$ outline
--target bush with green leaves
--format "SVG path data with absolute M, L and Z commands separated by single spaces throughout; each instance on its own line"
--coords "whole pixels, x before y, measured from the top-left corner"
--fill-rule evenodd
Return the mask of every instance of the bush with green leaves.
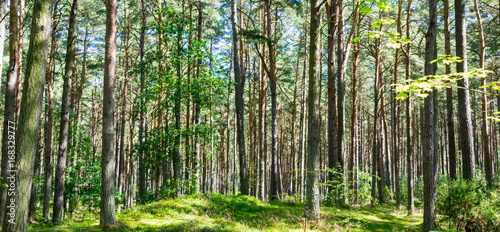
M 473 225 L 481 231 L 500 231 L 500 215 L 497 213 L 500 212 L 500 190 L 498 187 L 494 188 L 487 188 L 486 182 L 483 176 L 480 175 L 471 181 L 462 179 L 454 180 L 447 179 L 441 182 L 438 188 L 436 200 L 436 211 L 440 216 L 438 222 L 439 227 L 450 227 L 447 229 L 454 229 L 459 231 L 466 230 L 466 227 Z

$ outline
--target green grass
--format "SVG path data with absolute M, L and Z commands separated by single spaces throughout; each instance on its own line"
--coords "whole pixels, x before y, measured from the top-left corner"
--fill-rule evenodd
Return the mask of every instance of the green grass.
M 406 211 L 395 211 L 395 204 L 387 204 L 373 208 L 366 206 L 355 206 L 339 208 L 321 206 L 321 220 L 316 222 L 305 222 L 303 218 L 303 203 L 297 202 L 276 202 L 266 203 L 249 196 L 227 196 L 215 194 L 201 195 L 202 194 L 174 199 L 163 200 L 125 210 L 116 215 L 119 226 L 115 231 L 304 231 L 304 225 L 307 231 L 420 231 L 420 226 L 422 222 L 422 216 L 419 212 L 414 216 L 406 217 Z M 49 223 L 45 223 L 38 214 L 39 223 L 31 224 L 29 231 L 83 231 L 87 232 L 100 231 L 99 224 L 99 214 L 81 209 L 70 218 L 66 218 L 64 224 L 54 226 Z

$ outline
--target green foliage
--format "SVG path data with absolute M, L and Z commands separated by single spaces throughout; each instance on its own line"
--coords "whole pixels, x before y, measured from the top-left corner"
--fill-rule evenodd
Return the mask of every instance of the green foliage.
M 332 191 L 328 193 L 328 196 L 321 196 L 320 199 L 326 199 L 326 204 L 331 206 L 336 204 L 334 199 L 339 198 L 345 197 L 349 201 L 353 201 L 356 197 L 356 193 L 352 186 L 354 185 L 354 181 L 349 181 L 348 175 L 352 175 L 353 171 L 346 171 L 345 178 L 342 177 L 339 172 L 333 169 L 328 169 L 324 170 L 338 176 L 338 178 L 333 180 L 329 180 L 326 184 L 320 183 L 317 185 L 324 186 L 328 186 L 332 188 Z M 370 203 L 372 198 L 371 195 L 371 180 L 373 175 L 369 173 L 364 172 L 358 169 L 358 179 L 356 182 L 358 186 L 357 195 L 358 199 L 358 203 L 362 205 Z
M 384 201 L 387 202 L 392 201 L 394 198 L 394 193 L 389 187 L 385 186 L 383 187 Z
M 370 186 L 371 180 L 373 175 L 372 174 L 360 171 L 359 173 L 358 180 L 358 194 L 359 204 L 368 204 L 370 203 L 372 198 L 371 195 L 371 184 Z
M 500 212 L 500 188 L 487 189 L 485 180 L 483 176 L 474 178 L 472 181 L 462 179 L 454 180 L 445 179 L 438 187 L 436 202 L 436 212 L 443 216 L 439 218 L 439 222 L 443 227 L 448 224 L 451 229 L 463 230 L 468 226 L 473 226 L 478 227 L 483 231 L 500 231 L 500 215 L 497 214 Z
M 416 96 L 423 98 L 427 97 L 428 93 L 434 89 L 438 89 L 455 87 L 462 88 L 453 84 L 459 80 L 465 78 L 486 78 L 492 71 L 487 70 L 479 68 L 473 71 L 465 73 L 460 73 L 462 72 L 448 74 L 436 75 L 430 75 L 422 77 L 416 79 L 412 79 L 406 80 L 406 84 L 400 84 L 396 86 L 396 93 L 398 93 L 395 100 L 403 100 L 410 96 L 408 95 L 412 93 Z M 433 63 L 441 62 L 446 65 L 450 65 L 454 63 L 458 63 L 462 61 L 460 57 L 453 57 L 451 56 L 443 55 L 434 60 L 430 62 Z M 498 82 L 494 82 L 478 87 L 481 88 L 491 87 L 495 90 L 500 89 Z M 478 90 L 472 89 L 468 89 L 470 90 L 478 92 L 482 94 L 488 94 L 490 93 L 481 92 Z

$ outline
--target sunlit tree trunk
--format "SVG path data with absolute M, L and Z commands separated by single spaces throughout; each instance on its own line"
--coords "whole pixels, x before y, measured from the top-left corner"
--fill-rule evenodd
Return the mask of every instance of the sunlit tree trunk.
M 116 0 L 108 0 L 106 3 L 106 25 L 105 48 L 105 64 L 104 73 L 103 96 L 103 113 L 102 136 L 102 150 L 101 173 L 101 203 L 100 224 L 102 228 L 106 230 L 112 228 L 116 224 L 115 215 L 115 196 L 114 191 L 115 169 L 114 171 L 116 161 L 113 152 L 114 128 L 114 99 L 115 77 L 116 52 L 117 12 L 118 4 Z
M 464 76 L 457 81 L 458 89 L 458 116 L 460 140 L 459 142 L 462 155 L 463 179 L 472 180 L 475 172 L 474 150 L 472 126 L 470 100 L 468 87 L 469 89 L 468 77 Z M 455 0 L 455 14 L 456 56 L 460 57 L 464 62 L 457 62 L 457 72 L 467 73 L 467 48 L 466 37 L 465 0 Z

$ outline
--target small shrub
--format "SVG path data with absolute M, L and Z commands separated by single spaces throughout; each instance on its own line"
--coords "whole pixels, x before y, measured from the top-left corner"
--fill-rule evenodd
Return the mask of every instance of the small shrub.
M 436 201 L 436 212 L 442 216 L 439 222 L 443 225 L 448 225 L 452 228 L 460 231 L 470 227 L 478 228 L 482 231 L 500 231 L 500 215 L 497 214 L 500 212 L 500 193 L 499 189 L 490 189 L 486 187 L 486 183 L 483 177 L 478 177 L 471 181 L 461 179 L 455 180 L 443 180 L 438 187 Z

